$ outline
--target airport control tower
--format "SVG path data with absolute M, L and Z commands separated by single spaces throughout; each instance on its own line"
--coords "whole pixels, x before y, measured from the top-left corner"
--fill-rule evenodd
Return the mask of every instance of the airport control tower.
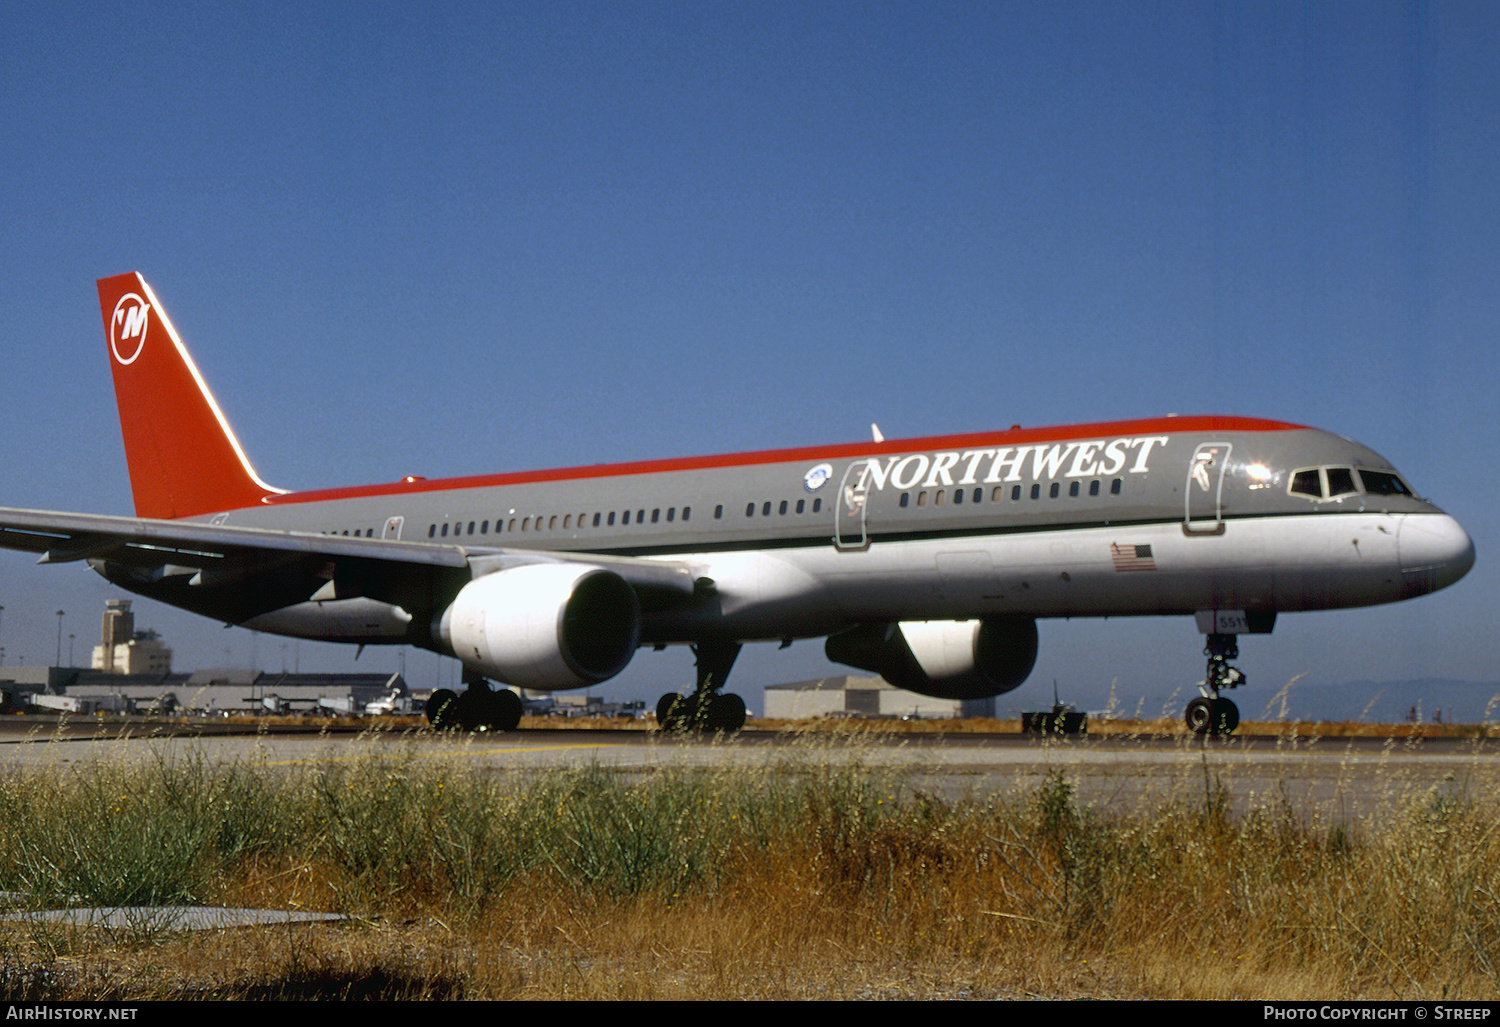
M 165 674 L 171 671 L 172 650 L 162 644 L 156 631 L 135 631 L 130 599 L 107 600 L 101 628 L 101 643 L 93 649 L 92 668 L 113 674 Z

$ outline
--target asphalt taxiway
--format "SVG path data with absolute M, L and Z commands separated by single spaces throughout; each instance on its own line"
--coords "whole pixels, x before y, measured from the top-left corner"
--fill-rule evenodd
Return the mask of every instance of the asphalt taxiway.
M 0 768 L 59 773 L 82 770 L 95 761 L 193 757 L 209 764 L 290 769 L 327 763 L 414 764 L 436 761 L 478 773 L 525 773 L 592 763 L 628 775 L 646 775 L 666 767 L 793 773 L 813 766 L 858 764 L 887 776 L 893 788 L 954 799 L 1003 795 L 1034 788 L 1053 772 L 1062 772 L 1083 802 L 1100 806 L 1198 800 L 1211 793 L 1225 796 L 1233 808 L 1288 802 L 1305 814 L 1341 819 L 1374 815 L 1437 792 L 1469 795 L 1500 794 L 1500 743 L 1453 739 L 1326 738 L 1307 740 L 1263 738 L 1206 739 L 1114 736 L 1049 739 L 1018 735 L 786 734 L 747 732 L 732 738 L 664 735 L 655 731 L 537 730 L 498 735 L 441 735 L 426 731 L 356 735 L 272 733 L 157 738 L 142 734 L 108 737 L 50 732 L 0 734 Z

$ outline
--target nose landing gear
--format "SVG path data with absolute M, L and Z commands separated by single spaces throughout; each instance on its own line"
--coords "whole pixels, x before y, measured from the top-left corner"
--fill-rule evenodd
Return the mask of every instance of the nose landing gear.
M 1201 696 L 1190 701 L 1187 706 L 1185 718 L 1187 726 L 1196 734 L 1228 735 L 1236 729 L 1240 720 L 1238 708 L 1233 701 L 1220 695 L 1221 689 L 1231 689 L 1246 683 L 1246 676 L 1237 668 L 1230 665 L 1229 660 L 1238 658 L 1237 635 L 1210 633 L 1203 653 L 1207 658 L 1205 681 L 1200 685 Z

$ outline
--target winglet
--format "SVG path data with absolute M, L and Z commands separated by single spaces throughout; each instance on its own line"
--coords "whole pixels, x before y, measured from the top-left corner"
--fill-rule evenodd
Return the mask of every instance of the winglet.
M 161 305 L 139 273 L 132 273 L 99 280 L 97 284 L 137 517 L 178 518 L 250 506 L 282 491 L 266 484 L 258 477 Z

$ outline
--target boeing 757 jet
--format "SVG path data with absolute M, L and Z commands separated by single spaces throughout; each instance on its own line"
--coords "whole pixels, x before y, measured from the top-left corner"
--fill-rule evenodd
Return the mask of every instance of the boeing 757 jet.
M 0 509 L 0 546 L 40 553 L 42 563 L 84 562 L 119 587 L 233 625 L 294 637 L 359 644 L 410 644 L 461 660 L 467 689 L 434 693 L 428 712 L 435 723 L 513 729 L 522 711 L 517 694 L 489 682 L 544 691 L 592 686 L 621 672 L 640 646 L 690 645 L 696 657 L 696 688 L 661 698 L 659 718 L 733 730 L 744 723 L 745 703 L 722 688 L 744 642 L 824 638 L 828 657 L 924 695 L 960 699 L 996 696 L 1024 683 L 1038 654 L 1038 620 L 1064 617 L 1193 616 L 1205 637 L 1206 673 L 1185 717 L 1196 731 L 1232 731 L 1240 717 L 1227 692 L 1245 681 L 1236 666 L 1238 634 L 1270 631 L 1279 614 L 1390 603 L 1430 593 L 1460 580 L 1475 560 L 1470 536 L 1374 451 L 1336 434 L 1294 424 L 1242 417 L 1186 416 L 755 452 L 304 491 L 276 489 L 257 475 L 154 292 L 133 272 L 97 282 L 135 506 L 135 517 Z

